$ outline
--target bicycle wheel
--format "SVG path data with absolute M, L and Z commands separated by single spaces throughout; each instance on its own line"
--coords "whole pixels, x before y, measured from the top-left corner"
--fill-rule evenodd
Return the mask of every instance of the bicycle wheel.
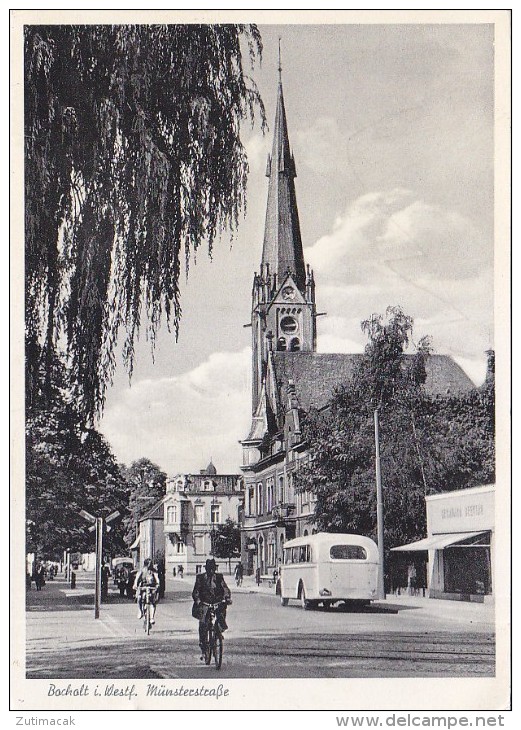
M 214 636 L 213 647 L 213 653 L 216 669 L 218 670 L 221 668 L 223 651 L 223 638 L 220 630 L 216 629 Z
M 214 636 L 212 628 L 208 627 L 206 635 L 204 654 L 205 664 L 208 665 L 211 663 L 212 654 L 213 652 Z

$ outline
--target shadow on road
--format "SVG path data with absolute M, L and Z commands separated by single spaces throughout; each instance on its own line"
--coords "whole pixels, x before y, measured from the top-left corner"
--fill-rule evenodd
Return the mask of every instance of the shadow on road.
M 54 581 L 48 581 L 40 592 L 33 589 L 26 592 L 26 612 L 80 611 L 94 607 L 94 592 L 95 588 L 93 580 L 86 579 L 82 577 L 78 582 L 76 588 L 71 588 L 70 584 L 60 577 Z M 116 587 L 110 586 L 108 595 L 102 598 L 102 605 L 132 605 L 135 599 L 120 595 Z M 174 593 L 167 593 L 160 601 L 165 603 L 191 600 L 191 590 L 178 590 Z
M 319 606 L 308 609 L 309 611 L 328 614 L 348 613 L 353 614 L 397 614 L 403 611 L 416 610 L 419 608 L 412 605 L 408 606 L 393 604 L 382 604 L 363 606 L 342 603 L 328 608 L 323 606 Z M 293 607 L 300 609 L 297 605 Z

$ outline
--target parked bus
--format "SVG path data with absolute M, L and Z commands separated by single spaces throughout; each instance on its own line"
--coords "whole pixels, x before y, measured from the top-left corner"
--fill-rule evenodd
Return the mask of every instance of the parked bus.
M 378 573 L 379 565 L 378 548 L 374 541 L 366 537 L 350 534 L 320 533 L 290 540 L 284 544 L 284 558 L 281 570 L 279 591 L 282 606 L 287 606 L 289 599 L 298 599 L 304 609 L 314 608 L 321 602 L 327 609 L 339 601 L 363 605 L 378 598 Z

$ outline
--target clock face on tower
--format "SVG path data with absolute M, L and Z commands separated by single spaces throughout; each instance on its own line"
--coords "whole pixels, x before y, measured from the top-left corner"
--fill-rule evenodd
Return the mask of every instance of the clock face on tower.
M 290 300 L 294 299 L 295 295 L 295 289 L 291 286 L 285 286 L 282 290 L 282 297 L 286 300 Z

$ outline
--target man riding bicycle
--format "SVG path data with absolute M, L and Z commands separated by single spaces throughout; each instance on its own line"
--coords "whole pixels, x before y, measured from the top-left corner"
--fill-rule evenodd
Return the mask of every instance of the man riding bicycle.
M 216 613 L 216 618 L 221 632 L 227 631 L 226 614 L 227 606 L 231 601 L 231 593 L 224 579 L 223 575 L 217 572 L 217 566 L 214 559 L 207 559 L 205 566 L 205 573 L 197 574 L 192 596 L 194 603 L 192 611 L 192 615 L 199 620 L 199 645 L 204 655 L 207 624 L 208 606 L 203 604 L 215 604 L 221 602 Z
M 136 597 L 139 611 L 138 616 L 139 619 L 143 618 L 144 612 L 143 601 L 145 588 L 151 588 L 150 594 L 151 614 L 151 624 L 155 624 L 155 616 L 159 585 L 159 579 L 157 573 L 154 569 L 151 559 L 147 558 L 144 562 L 143 568 L 137 573 L 133 587 L 136 592 Z

